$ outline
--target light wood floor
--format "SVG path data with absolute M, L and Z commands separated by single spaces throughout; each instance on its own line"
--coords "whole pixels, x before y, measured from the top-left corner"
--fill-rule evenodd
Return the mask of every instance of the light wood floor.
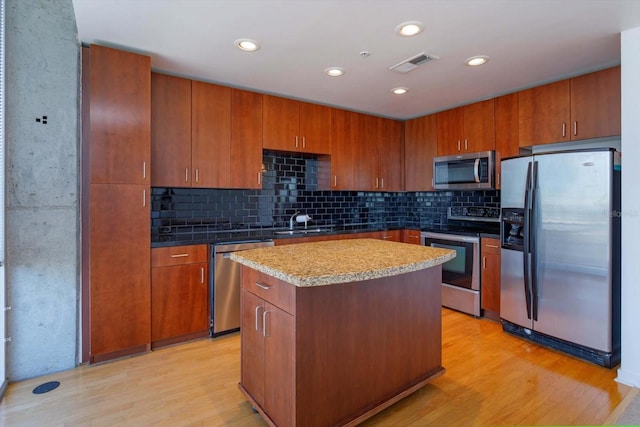
M 615 370 L 608 370 L 538 346 L 503 333 L 498 323 L 443 309 L 443 363 L 447 372 L 422 389 L 364 423 L 372 426 L 600 425 L 605 422 L 631 389 L 614 381 Z M 159 350 L 147 354 L 96 366 L 88 366 L 11 384 L 0 406 L 0 426 L 263 426 L 267 425 L 251 409 L 236 386 L 239 380 L 239 334 L 213 339 L 202 340 Z M 62 382 L 58 389 L 42 395 L 31 394 L 34 387 L 52 379 Z

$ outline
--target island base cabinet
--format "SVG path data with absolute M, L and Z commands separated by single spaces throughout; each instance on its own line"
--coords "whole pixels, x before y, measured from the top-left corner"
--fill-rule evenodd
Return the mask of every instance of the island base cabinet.
M 417 390 L 444 372 L 441 363 L 441 266 L 401 275 L 349 283 L 309 287 L 297 287 L 243 266 L 242 319 L 242 368 L 240 388 L 269 424 L 282 427 L 356 425 Z M 257 283 L 271 290 L 288 286 L 294 293 L 291 314 L 273 305 L 263 293 L 260 298 L 250 291 Z

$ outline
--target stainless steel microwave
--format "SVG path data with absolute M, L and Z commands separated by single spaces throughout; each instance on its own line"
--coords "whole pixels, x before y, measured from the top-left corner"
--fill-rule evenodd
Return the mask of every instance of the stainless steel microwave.
M 495 151 L 486 151 L 484 152 L 469 153 L 449 156 L 435 157 L 433 162 L 434 188 L 443 190 L 486 189 L 494 189 L 495 157 Z

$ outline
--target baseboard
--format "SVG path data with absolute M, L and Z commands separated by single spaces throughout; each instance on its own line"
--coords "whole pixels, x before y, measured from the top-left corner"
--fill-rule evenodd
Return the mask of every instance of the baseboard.
M 622 363 L 621 367 L 618 369 L 617 374 L 615 381 L 629 386 L 640 388 L 640 373 L 627 370 L 624 369 L 624 363 Z
M 9 384 L 8 379 L 5 378 L 3 384 L 2 382 L 2 386 L 0 388 L 0 401 L 2 400 L 3 396 L 4 396 Z

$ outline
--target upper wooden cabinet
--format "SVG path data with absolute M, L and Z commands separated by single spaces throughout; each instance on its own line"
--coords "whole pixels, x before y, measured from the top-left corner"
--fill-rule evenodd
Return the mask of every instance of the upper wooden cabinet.
M 437 113 L 437 152 L 438 156 L 463 153 L 495 150 L 495 113 L 494 98 L 461 107 Z
M 405 166 L 405 191 L 433 191 L 433 158 L 437 153 L 437 122 L 436 115 L 430 115 L 414 119 L 404 122 L 404 144 Z
M 158 187 L 178 187 L 191 186 L 192 179 L 191 172 L 191 139 L 192 135 L 191 118 L 191 106 L 192 84 L 191 80 L 157 73 L 151 73 L 151 135 L 152 147 L 151 154 L 154 167 L 151 177 L 151 185 Z
M 508 157 L 516 156 L 519 154 L 518 121 L 518 103 L 519 95 L 517 92 L 496 98 L 495 109 L 496 107 L 496 128 L 495 151 L 496 172 L 495 179 L 495 189 L 501 188 L 501 159 Z
M 377 153 L 378 170 L 375 182 L 375 189 L 382 191 L 402 191 L 404 187 L 403 183 L 404 171 L 404 158 L 402 146 L 402 123 L 398 121 L 384 118 L 376 118 L 380 122 L 380 126 L 377 141 L 378 144 Z
M 519 134 L 520 146 L 527 146 L 587 139 L 617 135 L 621 134 L 621 122 L 620 67 L 613 68 L 525 90 L 519 93 Z
M 96 45 L 92 45 L 88 57 L 88 69 L 85 75 L 85 83 L 88 87 L 85 96 L 89 105 L 88 116 L 84 121 L 85 135 L 91 142 L 88 152 L 89 164 L 89 178 L 91 183 L 113 183 L 150 184 L 150 89 L 150 57 Z
M 263 148 L 278 150 L 324 154 L 329 154 L 331 150 L 330 138 L 331 134 L 331 111 L 329 107 L 272 96 L 263 95 Z
M 153 186 L 164 187 L 229 187 L 230 183 L 229 155 L 230 151 L 230 132 L 231 88 L 156 73 L 152 73 L 152 102 L 151 115 L 152 161 L 154 168 L 151 181 Z
M 355 161 L 355 151 L 353 141 L 351 140 L 353 133 L 351 116 L 348 116 L 345 110 L 331 108 L 331 149 L 332 153 L 330 166 L 331 170 L 330 179 L 330 188 L 333 190 L 351 190 L 353 187 L 354 172 L 352 166 Z
M 230 187 L 237 188 L 258 189 L 262 188 L 262 158 L 263 94 L 237 89 L 231 89 L 231 137 L 230 160 L 231 180 Z

